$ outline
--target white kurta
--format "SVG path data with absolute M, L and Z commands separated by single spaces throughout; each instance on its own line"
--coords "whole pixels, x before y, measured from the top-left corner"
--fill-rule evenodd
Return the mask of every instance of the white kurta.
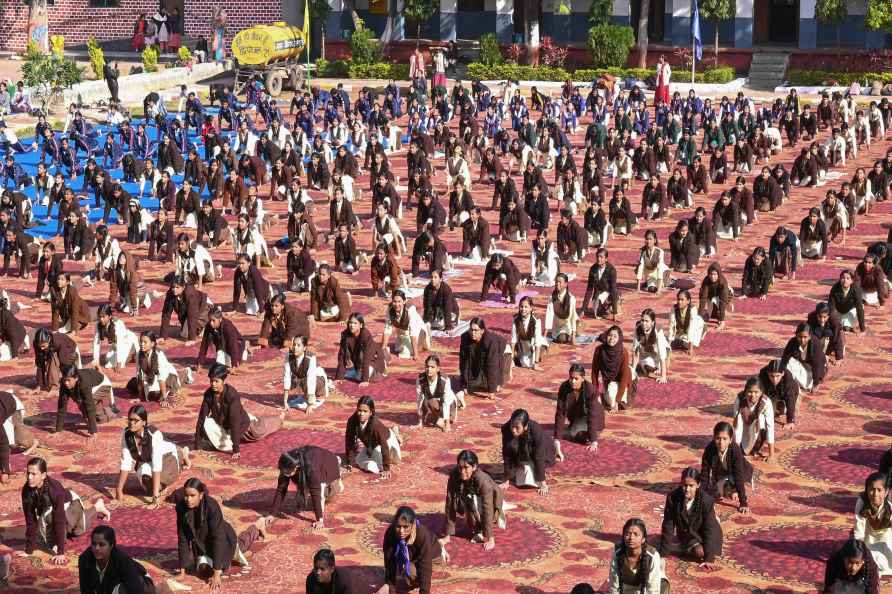
M 138 468 L 134 468 L 135 461 L 132 456 L 130 451 L 127 446 L 125 437 L 126 431 L 122 432 L 122 450 L 120 466 L 120 470 L 126 472 L 136 471 L 139 476 L 151 477 L 154 472 L 161 472 L 163 468 L 163 460 L 165 455 L 170 454 L 174 455 L 179 462 L 177 449 L 175 444 L 169 441 L 165 440 L 163 434 L 160 430 L 156 430 L 152 435 L 152 458 L 151 463 L 142 463 Z
M 384 329 L 385 336 L 389 339 L 391 334 L 395 334 L 395 350 L 400 358 L 411 358 L 411 338 L 418 339 L 421 333 L 426 327 L 423 319 L 414 305 L 404 305 L 407 311 L 408 321 L 408 330 L 406 331 L 392 325 L 388 316 Z
M 739 399 L 735 399 L 733 415 L 734 420 L 735 440 L 741 446 L 745 453 L 750 454 L 762 431 L 766 431 L 766 443 L 774 444 L 774 411 L 770 398 L 763 397 L 764 405 L 757 419 L 749 425 L 745 424 L 741 415 Z M 758 405 L 752 406 L 747 403 L 747 407 L 752 414 Z
M 578 321 L 578 315 L 576 309 L 576 300 L 574 295 L 570 292 L 569 297 L 569 304 L 570 314 L 568 318 L 564 319 L 558 318 L 555 314 L 553 299 L 549 299 L 546 312 L 545 323 L 545 327 L 548 334 L 553 340 L 562 334 L 575 335 Z M 563 295 L 558 299 L 564 299 Z
M 853 532 L 854 538 L 863 541 L 872 554 L 877 566 L 880 576 L 892 575 L 892 528 L 874 531 L 865 517 L 861 515 L 864 505 L 862 498 L 858 496 L 855 508 L 855 520 Z M 883 505 L 888 506 L 891 505 L 887 500 Z
M 105 368 L 123 368 L 126 364 L 131 355 L 137 356 L 139 349 L 139 340 L 134 332 L 126 328 L 123 320 L 114 319 L 115 343 L 108 353 Z M 98 328 L 94 336 L 93 349 L 93 361 L 99 363 L 101 356 L 101 344 Z
M 457 400 L 451 386 L 450 378 L 444 376 L 440 376 L 444 382 L 444 386 L 441 410 L 441 419 L 445 421 L 450 420 L 450 413 Z M 422 388 L 421 381 L 427 381 L 419 378 L 416 382 L 417 407 L 419 418 L 422 417 L 425 400 L 425 394 Z M 428 381 L 429 392 L 432 394 L 436 393 L 437 379 L 432 383 Z
M 538 347 L 547 347 L 548 343 L 542 331 L 542 327 L 541 320 L 532 315 L 522 319 L 523 327 L 527 328 L 532 317 L 534 328 L 533 336 L 531 340 L 522 340 L 518 334 L 516 322 L 512 321 L 512 330 L 511 345 L 512 351 L 519 359 L 522 367 L 530 368 L 539 362 L 535 355 L 535 349 Z

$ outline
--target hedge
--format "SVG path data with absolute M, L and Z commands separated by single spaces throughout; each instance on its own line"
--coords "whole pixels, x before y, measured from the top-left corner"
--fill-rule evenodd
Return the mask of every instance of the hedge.
M 322 59 L 316 61 L 317 70 L 315 76 L 331 78 L 372 79 L 383 79 L 408 80 L 408 74 L 409 68 L 407 64 L 401 64 L 385 62 L 381 62 L 370 64 L 360 64 L 339 60 L 330 62 Z
M 523 80 L 564 81 L 569 78 L 579 82 L 590 82 L 604 75 L 611 75 L 620 79 L 631 77 L 640 80 L 645 80 L 649 77 L 655 76 L 655 70 L 650 69 L 628 68 L 580 69 L 575 70 L 572 74 L 562 68 L 537 67 L 510 63 L 506 63 L 490 67 L 480 63 L 471 63 L 468 67 L 468 75 L 470 79 L 489 80 L 501 80 L 508 79 Z M 695 74 L 695 82 L 717 83 L 722 84 L 730 82 L 737 76 L 733 67 L 719 67 Z
M 876 80 L 880 81 L 884 84 L 892 83 L 892 73 L 862 72 L 847 72 L 812 70 L 790 70 L 787 77 L 789 84 L 793 85 L 810 86 L 821 86 L 826 85 L 828 81 L 835 81 L 841 86 L 848 86 L 855 82 L 864 83 L 866 80 L 869 84 Z

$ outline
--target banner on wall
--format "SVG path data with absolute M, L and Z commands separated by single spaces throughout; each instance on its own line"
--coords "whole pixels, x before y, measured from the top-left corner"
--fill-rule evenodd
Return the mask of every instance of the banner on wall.
M 28 25 L 28 39 L 36 44 L 45 52 L 49 51 L 48 17 L 47 4 L 47 0 L 32 0 L 30 9 Z

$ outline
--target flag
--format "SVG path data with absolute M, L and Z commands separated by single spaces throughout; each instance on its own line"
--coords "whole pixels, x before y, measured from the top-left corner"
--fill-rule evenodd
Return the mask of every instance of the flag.
M 701 37 L 700 20 L 697 0 L 692 0 L 692 17 L 691 28 L 694 46 L 695 59 L 698 61 L 702 59 L 702 44 Z
M 303 31 L 302 31 L 304 39 L 305 46 L 309 55 L 310 39 L 310 14 L 309 10 L 310 0 L 304 0 L 304 9 Z

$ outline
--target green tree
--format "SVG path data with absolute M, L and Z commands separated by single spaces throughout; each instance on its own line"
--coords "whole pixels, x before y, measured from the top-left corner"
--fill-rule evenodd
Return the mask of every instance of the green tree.
M 713 22 L 715 31 L 714 44 L 714 49 L 716 64 L 718 64 L 719 26 L 720 21 L 729 20 L 734 18 L 736 14 L 735 0 L 701 0 L 698 6 L 701 18 L 708 20 Z
M 826 25 L 834 25 L 836 30 L 836 40 L 838 49 L 841 45 L 841 25 L 844 24 L 848 17 L 847 0 L 817 0 L 815 5 L 814 18 L 819 22 Z
M 35 42 L 29 41 L 26 51 L 22 57 L 21 74 L 25 85 L 34 89 L 33 96 L 40 102 L 42 111 L 46 112 L 47 104 L 54 105 L 61 103 L 64 89 L 69 88 L 82 80 L 83 70 L 72 60 L 64 57 L 59 47 L 54 47 L 52 52 L 45 54 Z
M 421 33 L 422 24 L 434 15 L 439 4 L 439 0 L 404 0 L 404 4 L 403 15 L 407 18 L 415 20 L 416 26 L 416 47 L 418 47 Z
M 613 4 L 612 0 L 592 0 L 590 7 L 588 20 L 592 26 L 605 25 L 610 24 L 610 20 L 613 9 Z
M 868 0 L 865 21 L 867 28 L 874 30 L 880 30 L 888 33 L 892 31 L 892 0 Z
M 93 35 L 88 38 L 88 52 L 90 64 L 96 79 L 99 80 L 103 79 L 105 61 L 104 56 L 104 52 Z

